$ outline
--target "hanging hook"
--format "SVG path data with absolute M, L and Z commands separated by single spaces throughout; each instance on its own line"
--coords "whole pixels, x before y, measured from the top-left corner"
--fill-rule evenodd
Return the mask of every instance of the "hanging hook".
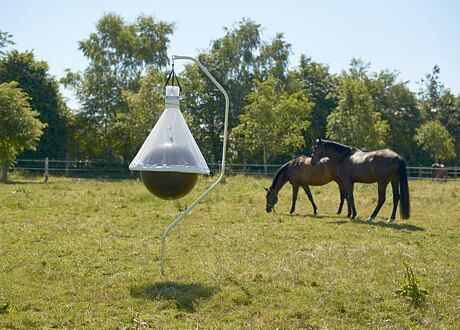
M 179 80 L 176 74 L 175 75 L 174 66 L 174 59 L 172 62 L 172 69 L 168 76 L 168 77 L 164 86 L 163 91 L 164 91 L 170 80 L 173 87 L 174 85 L 174 81 L 176 81 L 177 85 L 178 86 L 180 91 L 182 91 L 182 89 L 180 85 Z M 171 79 L 172 78 L 172 81 Z

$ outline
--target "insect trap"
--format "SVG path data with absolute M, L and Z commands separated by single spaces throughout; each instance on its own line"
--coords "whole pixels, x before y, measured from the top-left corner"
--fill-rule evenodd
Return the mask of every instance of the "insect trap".
M 165 109 L 136 156 L 129 166 L 130 170 L 139 171 L 142 182 L 152 194 L 162 199 L 171 200 L 180 198 L 185 196 L 194 188 L 199 174 L 209 175 L 210 171 L 203 156 L 188 127 L 179 107 L 180 86 L 174 86 L 174 81 L 178 81 L 173 69 L 168 78 L 165 88 Z M 172 86 L 166 86 L 172 77 Z
M 179 95 L 181 90 L 179 82 L 175 74 L 174 67 L 168 77 L 165 87 L 165 109 L 135 157 L 129 166 L 129 170 L 140 171 L 141 179 L 146 188 L 154 195 L 164 200 L 174 200 L 185 196 L 194 188 L 199 174 L 208 175 L 210 172 L 205 160 L 179 108 Z M 185 59 L 194 61 L 205 73 L 224 95 L 226 103 L 225 109 L 223 149 L 222 156 L 221 173 L 215 182 L 183 212 L 167 227 L 162 236 L 161 259 L 161 273 L 164 274 L 164 251 L 165 239 L 168 232 L 218 184 L 224 176 L 227 138 L 228 110 L 229 103 L 227 94 L 223 88 L 196 58 L 185 56 L 173 56 L 171 60 Z M 172 86 L 167 86 L 171 79 Z M 178 86 L 174 86 L 175 80 Z

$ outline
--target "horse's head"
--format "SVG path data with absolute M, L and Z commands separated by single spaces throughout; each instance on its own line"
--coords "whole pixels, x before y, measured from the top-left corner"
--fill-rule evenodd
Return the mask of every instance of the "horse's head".
M 324 146 L 324 142 L 320 139 L 322 138 L 319 138 L 315 141 L 314 142 L 312 148 L 311 165 L 316 165 L 324 156 L 325 158 Z
M 269 188 L 265 188 L 266 192 L 266 212 L 269 213 L 273 210 L 274 210 L 274 207 L 278 201 L 278 194 L 273 189 Z

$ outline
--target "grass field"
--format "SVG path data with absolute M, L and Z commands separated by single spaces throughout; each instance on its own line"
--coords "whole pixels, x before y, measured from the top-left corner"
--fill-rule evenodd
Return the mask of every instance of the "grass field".
M 376 185 L 358 185 L 356 191 L 358 219 L 353 222 L 335 214 L 339 199 L 336 184 L 312 189 L 319 211 L 318 217 L 311 216 L 311 207 L 305 194 L 300 195 L 295 216 L 286 215 L 290 207 L 291 189 L 288 185 L 281 192 L 276 214 L 265 214 L 265 188 L 270 182 L 269 178 L 230 177 L 193 210 L 170 234 L 167 243 L 165 276 L 161 276 L 159 270 L 160 236 L 168 224 L 210 184 L 210 179 L 202 179 L 192 194 L 179 202 L 166 202 L 153 198 L 139 181 L 105 182 L 51 178 L 45 185 L 41 179 L 12 177 L 15 183 L 0 186 L 0 328 L 13 329 L 52 328 L 118 329 L 126 328 L 230 329 L 239 328 L 371 329 L 460 328 L 460 182 L 410 181 L 412 215 L 409 221 L 397 220 L 389 226 L 384 223 L 391 210 L 390 192 L 376 223 L 368 224 L 363 221 L 372 211 L 377 199 Z M 409 299 L 396 293 L 405 275 L 405 263 L 421 277 L 420 286 L 428 290 L 425 304 L 415 308 Z

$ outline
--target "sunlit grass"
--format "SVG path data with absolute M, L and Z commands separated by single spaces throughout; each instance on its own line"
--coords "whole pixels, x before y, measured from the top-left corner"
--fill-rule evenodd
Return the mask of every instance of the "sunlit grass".
M 276 214 L 265 214 L 265 187 L 271 183 L 268 178 L 230 177 L 193 210 L 170 234 L 167 243 L 165 277 L 159 274 L 160 236 L 167 225 L 210 184 L 211 179 L 202 179 L 192 194 L 177 202 L 166 202 L 153 198 L 139 181 L 108 182 L 51 178 L 45 185 L 42 179 L 13 177 L 14 184 L 0 185 L 0 328 L 151 328 L 328 328 L 332 329 L 367 328 L 460 328 L 460 182 L 410 181 L 412 216 L 409 221 L 396 220 L 394 224 L 386 225 L 384 221 L 391 212 L 391 190 L 375 224 L 364 223 L 374 208 L 378 196 L 374 185 L 358 185 L 355 194 L 359 220 L 352 222 L 334 213 L 340 201 L 336 184 L 311 188 L 320 213 L 314 218 L 306 194 L 300 194 L 296 214 L 289 217 L 291 193 L 289 184 L 281 192 Z M 429 293 L 424 308 L 415 308 L 396 292 L 405 275 L 405 262 L 418 274 Z

